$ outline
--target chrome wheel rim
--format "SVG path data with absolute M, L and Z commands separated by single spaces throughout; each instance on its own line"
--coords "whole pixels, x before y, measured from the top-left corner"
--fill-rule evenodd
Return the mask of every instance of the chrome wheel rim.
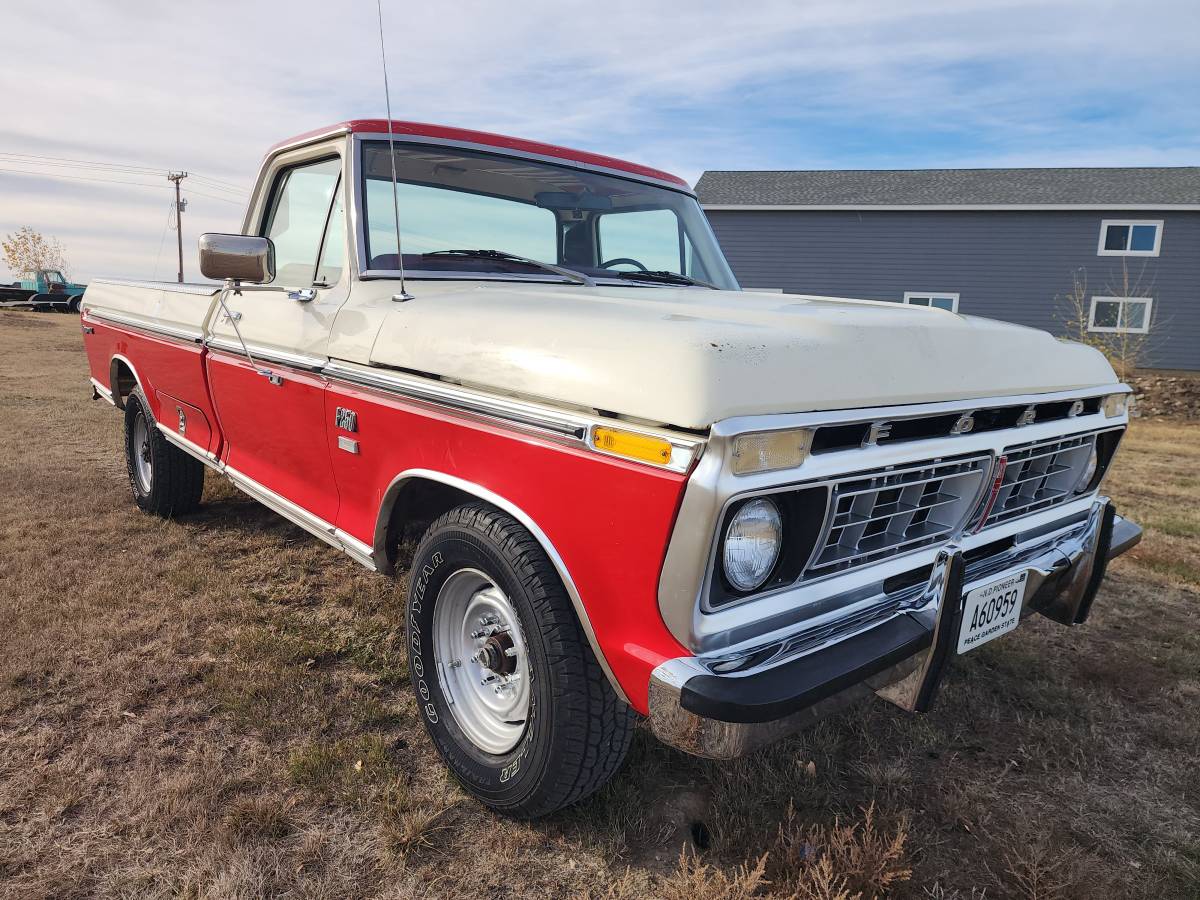
M 439 682 L 456 724 L 478 749 L 498 756 L 516 747 L 525 732 L 530 706 L 530 682 L 526 644 L 514 606 L 501 589 L 482 571 L 466 568 L 454 572 L 438 591 L 433 616 L 433 642 Z
M 143 492 L 147 493 L 151 490 L 152 476 L 152 467 L 149 429 L 146 417 L 143 413 L 139 413 L 134 422 L 133 435 L 133 452 L 135 473 L 140 487 Z

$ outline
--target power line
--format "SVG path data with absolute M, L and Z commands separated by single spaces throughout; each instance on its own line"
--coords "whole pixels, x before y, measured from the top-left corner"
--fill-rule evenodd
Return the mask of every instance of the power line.
M 149 183 L 119 179 L 98 178 L 94 176 L 85 176 L 54 172 L 41 172 L 24 169 L 14 169 L 0 168 L 0 172 L 27 175 L 37 177 L 52 177 L 88 181 L 135 185 L 149 187 L 158 187 Z
M 0 160 L 23 165 L 34 165 L 64 168 L 109 170 L 114 174 L 165 176 L 168 170 L 138 165 L 55 157 L 0 151 Z M 243 195 L 248 193 L 247 189 L 224 180 L 191 172 L 191 176 L 209 184 L 213 189 L 239 193 Z M 3 160 L 4 156 L 13 159 Z
M 199 174 L 192 172 L 192 177 L 224 187 L 231 190 L 235 190 L 242 193 L 248 193 L 246 188 L 227 181 Z
M 72 163 L 90 166 L 132 170 L 140 170 L 144 173 L 158 175 L 164 174 L 164 169 L 132 164 L 114 163 L 90 160 L 86 160 L 10 152 L 0 152 L 0 156 L 20 157 L 28 159 L 52 161 L 59 163 Z
M 40 172 L 21 169 L 14 169 L 0 168 L 0 173 L 19 174 L 34 177 L 63 178 L 83 181 L 120 184 L 152 188 L 157 188 L 161 186 L 152 183 L 119 179 L 100 178 L 93 176 L 70 175 L 65 173 L 51 172 Z M 190 194 L 242 206 L 244 202 L 227 197 L 202 192 L 189 189 Z

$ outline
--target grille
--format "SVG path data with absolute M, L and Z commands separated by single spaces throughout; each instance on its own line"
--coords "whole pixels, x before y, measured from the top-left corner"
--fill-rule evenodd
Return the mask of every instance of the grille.
M 991 458 L 987 455 L 946 461 L 940 460 L 908 467 L 884 469 L 852 476 L 831 485 L 830 518 L 818 549 L 805 572 L 806 577 L 820 577 L 874 562 L 927 545 L 944 541 L 959 529 L 976 506 Z
M 1006 448 L 1007 465 L 993 505 L 983 526 L 990 526 L 1053 506 L 1073 498 L 1074 490 L 1088 463 L 1096 438 L 1093 433 Z

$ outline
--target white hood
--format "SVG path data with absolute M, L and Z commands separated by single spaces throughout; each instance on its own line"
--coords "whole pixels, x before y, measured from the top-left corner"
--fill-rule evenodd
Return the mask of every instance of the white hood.
M 682 427 L 704 428 L 720 420 L 739 415 L 843 409 L 1086 388 L 1115 383 L 1114 372 L 1099 352 L 1030 328 L 895 303 L 703 289 L 588 287 L 509 283 L 454 285 L 412 282 L 414 299 L 389 311 L 372 347 L 370 363 L 435 374 L 459 383 Z

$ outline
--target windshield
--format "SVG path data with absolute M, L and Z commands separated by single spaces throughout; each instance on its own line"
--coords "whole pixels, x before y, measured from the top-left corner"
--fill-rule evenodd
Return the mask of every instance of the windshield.
M 625 178 L 535 161 L 463 149 L 396 143 L 395 163 L 404 269 L 411 277 L 470 277 L 472 273 L 555 280 L 565 277 L 529 264 L 532 260 L 573 270 L 599 281 L 640 287 L 697 282 L 735 291 L 738 286 L 695 199 L 687 194 Z M 362 193 L 367 270 L 391 272 L 398 268 L 390 165 L 386 140 L 363 143 Z M 439 253 L 449 251 L 499 251 L 483 255 Z

